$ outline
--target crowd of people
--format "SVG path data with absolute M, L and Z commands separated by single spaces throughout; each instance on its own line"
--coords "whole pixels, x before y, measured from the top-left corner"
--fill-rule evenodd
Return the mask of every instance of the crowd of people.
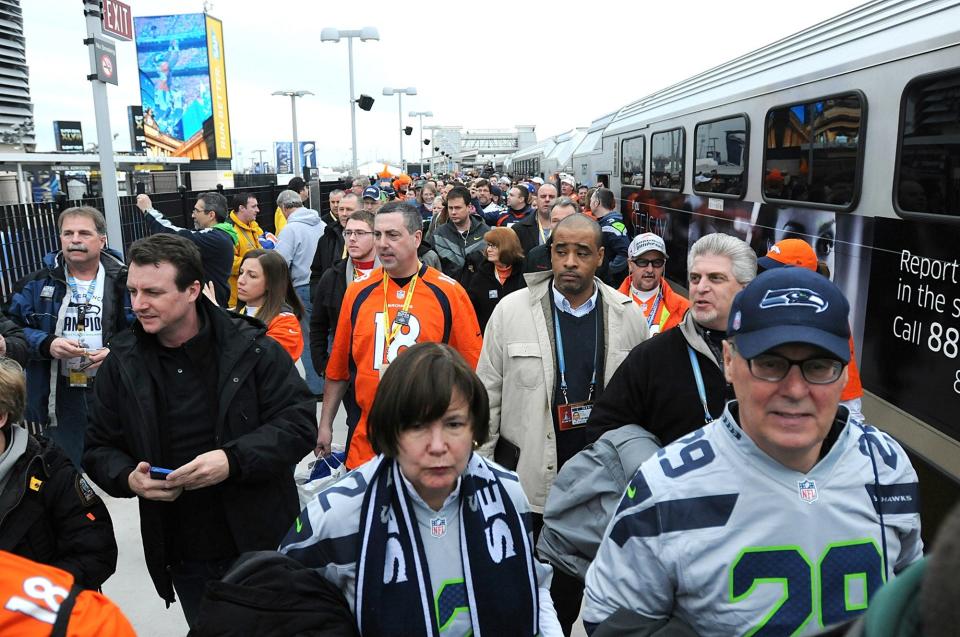
M 272 230 L 260 227 L 258 198 L 202 193 L 193 207 L 194 228 L 177 227 L 142 194 L 136 200 L 150 234 L 121 255 L 108 248 L 104 215 L 92 207 L 68 208 L 58 220 L 60 247 L 19 284 L 0 327 L 0 546 L 13 574 L 37 561 L 62 593 L 39 612 L 6 605 L 10 617 L 55 623 L 83 608 L 90 634 L 129 634 L 129 623 L 103 597 L 79 599 L 71 588 L 96 590 L 116 569 L 117 547 L 108 510 L 84 475 L 110 496 L 139 498 L 144 556 L 154 587 L 168 606 L 177 601 L 195 634 L 247 634 L 253 621 L 261 634 L 371 635 L 569 635 L 579 621 L 590 635 L 786 635 L 857 631 L 892 586 L 922 587 L 924 607 L 914 610 L 927 635 L 952 634 L 949 574 L 959 561 L 955 537 L 943 537 L 925 569 L 916 474 L 904 449 L 862 415 L 848 304 L 807 242 L 788 238 L 759 258 L 746 242 L 726 234 L 707 234 L 689 248 L 685 297 L 666 280 L 667 243 L 653 232 L 631 235 L 611 189 L 586 187 L 567 174 L 542 177 L 426 175 L 355 179 L 319 204 L 299 177 L 278 195 Z M 294 468 L 308 453 L 331 454 L 334 422 L 342 408 L 346 417 L 346 474 L 299 509 Z M 249 599 L 288 599 L 285 612 Z

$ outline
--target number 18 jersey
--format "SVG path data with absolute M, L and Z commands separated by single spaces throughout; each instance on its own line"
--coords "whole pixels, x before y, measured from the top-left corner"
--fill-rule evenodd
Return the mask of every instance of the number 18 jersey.
M 631 480 L 586 577 L 584 622 L 598 624 L 620 607 L 651 618 L 681 617 L 700 635 L 787 635 L 815 633 L 822 627 L 849 620 L 865 610 L 870 599 L 883 582 L 922 556 L 917 476 L 904 451 L 892 438 L 872 427 L 846 422 L 828 453 L 806 474 L 788 469 L 760 450 L 738 425 L 730 411 L 736 409 L 734 401 L 718 420 L 664 448 L 644 463 Z
M 409 304 L 406 325 L 400 325 L 387 348 L 384 315 L 384 291 L 383 270 L 379 268 L 373 271 L 368 279 L 350 284 L 344 296 L 330 358 L 326 370 L 326 378 L 342 381 L 354 380 L 355 393 L 361 416 L 351 441 L 347 466 L 354 469 L 374 456 L 367 434 L 367 419 L 379 381 L 381 368 L 393 361 L 401 352 L 415 344 L 423 342 L 444 342 L 455 348 L 472 368 L 476 367 L 482 345 L 481 333 L 473 306 L 465 290 L 453 279 L 430 267 L 422 264 L 415 287 L 408 283 L 402 287 L 388 276 L 386 289 L 387 323 L 393 332 L 393 322 L 408 300 L 406 296 L 413 286 L 413 296 Z

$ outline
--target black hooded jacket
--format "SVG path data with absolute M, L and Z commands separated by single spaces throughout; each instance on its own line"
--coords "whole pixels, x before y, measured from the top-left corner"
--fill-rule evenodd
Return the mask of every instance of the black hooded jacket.
M 80 587 L 98 589 L 115 571 L 118 552 L 110 516 L 102 500 L 79 474 L 64 453 L 46 437 L 35 437 L 22 430 L 17 434 L 29 436 L 26 449 L 11 469 L 10 477 L 0 497 L 0 549 L 71 572 Z

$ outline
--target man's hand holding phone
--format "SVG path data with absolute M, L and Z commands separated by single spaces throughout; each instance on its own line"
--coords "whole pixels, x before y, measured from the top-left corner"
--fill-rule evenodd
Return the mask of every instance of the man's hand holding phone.
M 153 467 L 147 462 L 140 462 L 137 466 L 128 476 L 128 485 L 133 492 L 140 497 L 150 500 L 171 502 L 177 499 L 184 489 L 170 484 L 164 479 L 156 479 L 171 471 Z

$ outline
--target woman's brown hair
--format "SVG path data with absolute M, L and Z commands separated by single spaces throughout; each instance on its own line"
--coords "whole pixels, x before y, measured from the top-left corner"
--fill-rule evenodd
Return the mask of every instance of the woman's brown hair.
M 489 244 L 497 247 L 500 251 L 499 260 L 503 265 L 511 267 L 520 263 L 524 257 L 523 249 L 515 232 L 511 228 L 498 227 L 490 230 L 484 235 L 484 240 Z
M 295 290 L 290 277 L 287 263 L 281 255 L 271 250 L 256 249 L 246 252 L 240 264 L 241 271 L 247 260 L 254 258 L 258 260 L 263 270 L 265 282 L 265 295 L 263 304 L 257 311 L 256 317 L 268 326 L 282 311 L 285 304 L 289 307 L 298 320 L 304 315 L 304 307 Z M 238 300 L 236 311 L 241 312 L 246 306 L 246 302 Z

